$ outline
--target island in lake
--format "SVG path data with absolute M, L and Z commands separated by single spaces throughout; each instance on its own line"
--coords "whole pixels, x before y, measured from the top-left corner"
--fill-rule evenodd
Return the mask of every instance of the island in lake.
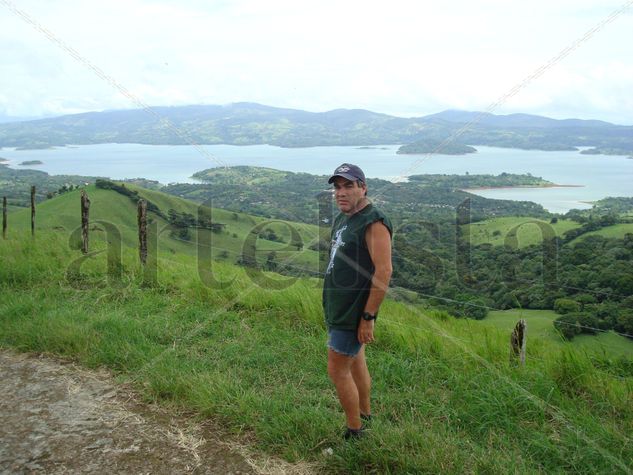
M 515 188 L 541 188 L 564 187 L 581 187 L 585 185 L 567 185 L 557 184 L 539 177 L 529 174 L 512 174 L 504 172 L 498 175 L 484 174 L 449 175 L 443 174 L 432 174 L 412 175 L 408 177 L 409 182 L 424 187 L 443 188 L 453 190 L 458 190 L 468 192 L 494 189 Z
M 31 160 L 29 161 L 24 161 L 19 164 L 21 166 L 40 165 L 44 164 L 43 163 L 42 161 L 38 160 Z
M 584 155 L 624 155 L 630 152 L 626 148 L 620 147 L 595 147 L 591 148 L 585 149 L 579 152 Z
M 448 155 L 460 155 L 478 152 L 475 148 L 462 143 L 450 142 L 444 144 L 444 141 L 429 139 L 419 140 L 409 144 L 401 146 L 398 150 L 396 154 L 419 154 L 434 153 Z
M 48 144 L 34 143 L 16 147 L 15 150 L 18 151 L 42 150 L 48 150 L 57 148 L 53 146 Z

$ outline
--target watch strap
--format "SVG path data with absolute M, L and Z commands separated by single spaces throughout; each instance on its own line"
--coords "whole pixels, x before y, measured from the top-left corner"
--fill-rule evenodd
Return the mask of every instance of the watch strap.
M 376 314 L 372 314 L 368 312 L 364 312 L 362 315 L 363 320 L 368 321 L 374 320 L 374 322 L 377 318 L 377 312 Z

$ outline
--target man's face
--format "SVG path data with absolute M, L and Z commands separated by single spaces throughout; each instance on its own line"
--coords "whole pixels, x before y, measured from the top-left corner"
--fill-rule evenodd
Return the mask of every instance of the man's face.
M 337 205 L 341 212 L 345 214 L 352 214 L 357 211 L 358 207 L 364 200 L 366 189 L 366 185 L 359 186 L 358 182 L 348 180 L 342 177 L 336 177 L 333 183 L 334 187 L 334 194 Z

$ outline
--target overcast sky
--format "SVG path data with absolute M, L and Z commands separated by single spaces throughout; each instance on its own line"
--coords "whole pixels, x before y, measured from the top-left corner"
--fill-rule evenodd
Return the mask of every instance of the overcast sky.
M 128 98 L 10 9 L 18 9 L 148 105 L 218 104 L 245 101 L 317 111 L 339 108 L 361 108 L 402 116 L 419 116 L 447 109 L 484 110 L 626 2 L 605 0 L 546 0 L 372 1 L 230 0 L 150 1 L 0 0 L 0 115 L 21 116 L 56 115 L 94 110 L 138 107 Z M 527 112 L 558 118 L 593 118 L 633 125 L 633 6 L 496 109 L 495 113 Z

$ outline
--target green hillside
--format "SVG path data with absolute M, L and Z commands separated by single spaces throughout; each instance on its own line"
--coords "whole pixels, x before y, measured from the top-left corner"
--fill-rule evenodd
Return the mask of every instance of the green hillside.
M 212 243 L 212 258 L 234 263 L 240 258 L 247 237 L 256 226 L 260 225 L 262 231 L 273 229 L 279 240 L 275 242 L 260 238 L 256 240 L 257 260 L 264 263 L 271 251 L 275 251 L 277 261 L 292 256 L 291 265 L 314 272 L 318 269 L 318 253 L 307 248 L 317 235 L 318 228 L 307 224 L 272 221 L 268 223 L 267 219 L 213 208 L 210 212 L 212 221 L 225 225 L 220 234 L 204 229 L 190 229 L 184 238 L 166 219 L 154 213 L 149 212 L 149 218 L 155 223 L 154 232 L 158 233 L 159 251 L 167 252 L 172 255 L 182 253 L 196 256 L 198 231 L 202 247 Z M 134 248 L 138 243 L 137 218 L 137 206 L 130 198 L 112 190 L 98 188 L 94 185 L 85 187 L 91 201 L 90 212 L 92 249 L 103 249 L 106 230 L 104 221 L 113 225 L 120 233 L 123 245 Z M 36 230 L 54 230 L 67 238 L 71 246 L 77 246 L 77 238 L 71 238 L 71 233 L 80 227 L 80 191 L 76 190 L 37 204 L 36 213 Z M 156 205 L 165 216 L 170 209 L 196 216 L 200 205 L 177 197 L 127 184 L 126 188 L 138 192 L 141 197 Z M 10 214 L 9 231 L 30 229 L 30 209 L 23 209 Z M 304 245 L 300 253 L 291 243 L 292 239 L 291 229 L 295 229 Z
M 152 284 L 142 279 L 135 248 L 123 247 L 120 278 L 108 280 L 104 253 L 84 259 L 79 251 L 68 247 L 66 234 L 53 229 L 55 220 L 49 217 L 48 229 L 40 229 L 35 238 L 14 230 L 9 240 L 0 240 L 0 346 L 66 356 L 88 367 L 108 367 L 149 401 L 195 414 L 202 420 L 210 418 L 260 451 L 308 464 L 321 473 L 630 473 L 633 468 L 633 404 L 633 371 L 625 360 L 590 358 L 570 344 L 563 347 L 544 338 L 538 344 L 530 339 L 528 366 L 519 369 L 508 362 L 508 332 L 392 301 L 386 301 L 377 324 L 377 343 L 367 349 L 373 380 L 373 419 L 365 440 L 345 444 L 341 439 L 344 421 L 334 390 L 327 377 L 325 335 L 321 310 L 320 281 L 301 277 L 288 288 L 275 291 L 257 284 L 244 268 L 218 262 L 214 269 L 217 280 L 231 283 L 223 286 L 204 284 L 196 270 L 195 256 L 161 251 L 158 255 L 158 280 Z M 100 194 L 91 189 L 94 204 Z
M 476 245 L 487 243 L 494 245 L 503 245 L 506 239 L 512 236 L 510 233 L 514 228 L 519 247 L 525 247 L 531 245 L 540 243 L 542 241 L 543 233 L 540 226 L 545 226 L 548 232 L 552 232 L 561 237 L 567 230 L 579 227 L 580 224 L 570 220 L 559 219 L 557 223 L 552 223 L 534 218 L 530 217 L 501 217 L 487 220 L 466 225 L 470 232 L 471 244 Z
M 562 340 L 553 326 L 553 322 L 559 315 L 551 310 L 532 310 L 513 309 L 501 311 L 491 311 L 485 319 L 480 321 L 483 326 L 491 326 L 503 331 L 507 334 L 512 331 L 518 320 L 522 318 L 527 321 L 530 341 L 534 339 L 540 342 L 544 341 L 555 344 L 560 343 Z
M 522 318 L 526 320 L 528 327 L 529 350 L 534 345 L 539 348 L 545 342 L 565 347 L 573 346 L 594 355 L 606 355 L 612 358 L 625 357 L 633 360 L 633 341 L 617 334 L 612 331 L 600 333 L 596 335 L 579 335 L 571 342 L 564 341 L 554 327 L 552 322 L 560 315 L 551 310 L 528 310 L 514 309 L 502 311 L 492 311 L 480 324 L 496 328 L 502 331 L 504 335 L 509 335 L 518 320 Z
M 589 236 L 596 235 L 602 236 L 606 238 L 613 238 L 622 239 L 628 233 L 633 233 L 633 223 L 620 223 L 622 224 L 617 224 L 600 229 L 596 231 L 592 231 L 584 234 L 575 239 L 583 239 Z

